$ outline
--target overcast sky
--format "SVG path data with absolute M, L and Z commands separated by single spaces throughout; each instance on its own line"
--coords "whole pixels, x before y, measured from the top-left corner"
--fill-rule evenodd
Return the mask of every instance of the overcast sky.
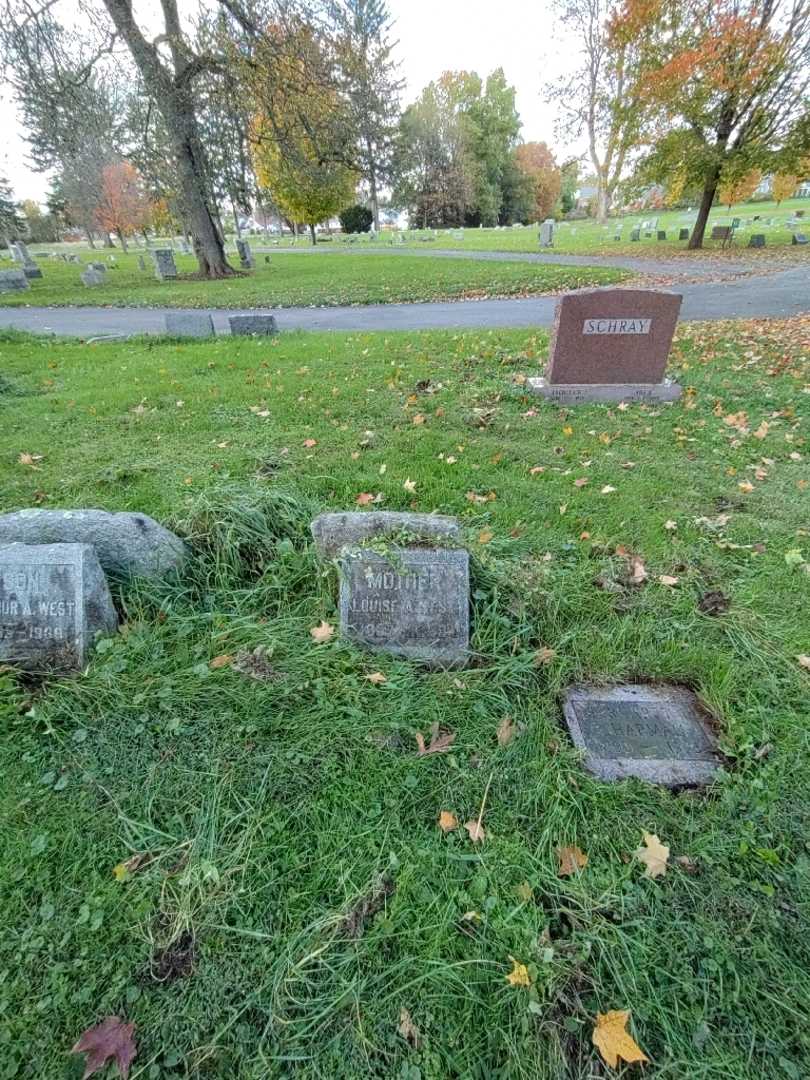
M 402 104 L 410 103 L 425 85 L 445 70 L 474 70 L 483 76 L 498 67 L 503 67 L 509 82 L 516 87 L 518 108 L 523 122 L 523 137 L 526 141 L 544 140 L 561 152 L 565 149 L 555 141 L 553 112 L 540 96 L 544 81 L 565 71 L 565 48 L 560 40 L 554 38 L 555 21 L 548 0 L 530 4 L 525 0 L 388 0 L 395 22 L 393 37 L 399 41 L 397 53 L 407 85 Z M 27 144 L 7 88 L 3 86 L 0 101 L 0 174 L 5 174 L 13 186 L 16 198 L 43 198 L 49 184 L 46 176 L 31 171 L 27 164 Z M 69 10 L 71 0 L 62 0 L 60 10 Z

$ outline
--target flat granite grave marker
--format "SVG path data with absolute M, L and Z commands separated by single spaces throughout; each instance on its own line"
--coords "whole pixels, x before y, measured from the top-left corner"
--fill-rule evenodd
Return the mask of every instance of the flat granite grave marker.
M 663 377 L 682 300 L 680 295 L 668 291 L 639 289 L 593 289 L 564 294 L 558 303 L 553 328 L 547 377 L 526 379 L 526 388 L 560 404 L 575 404 L 596 401 L 672 401 L 680 396 L 682 388 Z
M 237 315 L 229 317 L 230 333 L 235 336 L 263 335 L 262 336 L 277 334 L 278 330 L 275 317 L 271 315 L 260 315 Z
M 793 246 L 805 245 L 808 244 L 808 239 L 806 235 L 800 232 L 792 234 L 792 238 L 791 242 Z
M 765 234 L 752 234 L 749 239 L 748 246 L 750 248 L 764 248 L 766 245 L 766 239 Z
M 670 787 L 704 784 L 712 780 L 719 765 L 715 741 L 697 697 L 690 691 L 680 687 L 663 687 L 632 684 L 623 686 L 605 687 L 574 686 L 566 694 L 563 707 L 566 723 L 575 745 L 585 752 L 584 767 L 601 779 L 611 781 L 632 777 Z
M 210 313 L 187 312 L 175 312 L 165 314 L 166 333 L 171 336 L 178 337 L 187 337 L 202 338 L 213 337 L 215 333 L 213 319 Z
M 117 627 L 117 617 L 105 577 L 93 548 L 87 544 L 11 545 L 0 547 L 0 660 L 31 671 L 67 673 L 81 668 L 97 632 L 114 633 Z
M 385 555 L 363 548 L 344 548 L 340 560 L 340 624 L 343 635 L 359 645 L 438 667 L 462 665 L 469 656 L 469 557 L 467 551 L 439 548 L 394 547 Z

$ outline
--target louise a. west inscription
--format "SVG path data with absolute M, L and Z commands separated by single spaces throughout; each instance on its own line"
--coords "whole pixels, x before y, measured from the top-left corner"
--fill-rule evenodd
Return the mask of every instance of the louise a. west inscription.
M 384 555 L 363 548 L 345 549 L 340 561 L 341 573 L 340 600 L 341 628 L 346 637 L 362 645 L 440 666 L 462 663 L 466 659 L 469 639 L 468 556 L 465 551 L 424 548 L 397 548 Z
M 78 544 L 34 545 L 13 544 L 0 549 L 0 660 L 33 670 L 72 669 L 80 667 L 96 630 L 115 630 L 116 615 L 103 573 L 91 546 Z

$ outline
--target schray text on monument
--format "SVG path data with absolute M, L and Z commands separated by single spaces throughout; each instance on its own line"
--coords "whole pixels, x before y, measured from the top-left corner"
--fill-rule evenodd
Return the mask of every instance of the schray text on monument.
M 652 323 L 652 318 L 616 318 L 598 317 L 585 319 L 583 323 L 583 334 L 589 335 L 640 334 L 650 334 Z

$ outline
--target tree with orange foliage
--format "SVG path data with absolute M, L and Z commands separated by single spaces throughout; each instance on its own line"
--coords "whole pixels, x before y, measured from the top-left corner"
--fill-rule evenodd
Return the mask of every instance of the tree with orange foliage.
M 107 233 L 115 233 L 118 237 L 123 251 L 127 250 L 126 237 L 143 228 L 149 219 L 149 204 L 138 172 L 130 163 L 123 161 L 108 165 L 103 169 L 101 191 L 95 216 L 99 227 Z
M 514 160 L 519 170 L 529 181 L 533 196 L 533 203 L 530 213 L 530 220 L 541 221 L 551 213 L 560 195 L 562 183 L 562 175 L 553 155 L 545 142 L 522 143 L 514 150 Z
M 778 205 L 785 199 L 790 198 L 796 190 L 799 185 L 799 178 L 797 174 L 775 174 L 772 179 L 772 196 Z
M 759 170 L 752 170 L 747 173 L 737 177 L 722 177 L 718 190 L 718 198 L 721 203 L 727 206 L 730 211 L 735 204 L 747 201 L 756 191 L 763 177 Z
M 708 217 L 723 178 L 747 175 L 753 168 L 766 169 L 788 156 L 800 157 L 807 153 L 810 70 L 810 0 L 698 0 L 625 0 L 611 27 L 611 40 L 616 48 L 633 41 L 642 56 L 639 98 L 644 109 L 650 109 L 658 136 L 644 166 L 648 174 L 662 180 L 682 169 L 689 183 L 698 183 L 703 193 L 689 248 L 702 248 Z

